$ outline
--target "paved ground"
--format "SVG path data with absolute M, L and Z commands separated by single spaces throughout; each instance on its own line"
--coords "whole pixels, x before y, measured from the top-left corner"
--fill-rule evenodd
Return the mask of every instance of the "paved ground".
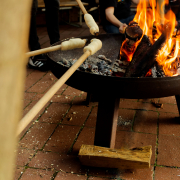
M 28 126 L 20 135 L 18 146 L 15 176 L 14 180 L 37 180 L 41 179 L 48 180 L 107 180 L 111 179 L 124 180 L 134 179 L 137 180 L 172 180 L 180 179 L 180 128 L 176 103 L 175 98 L 171 97 L 156 99 L 163 104 L 163 108 L 157 108 L 153 106 L 150 99 L 132 99 L 134 100 L 121 99 L 119 110 L 119 115 L 117 135 L 115 148 L 131 148 L 141 146 L 152 145 L 152 151 L 151 168 L 142 170 L 123 170 L 103 168 L 94 168 L 81 165 L 77 156 L 79 148 L 83 144 L 93 144 L 95 129 L 95 125 L 97 113 L 97 103 L 90 103 L 89 107 L 83 104 L 86 97 L 86 93 L 68 86 L 64 84 Z M 27 69 L 25 88 L 23 115 L 25 115 L 47 91 L 53 85 L 57 79 L 50 71 L 46 72 L 42 72 L 30 69 Z M 84 23 L 82 29 L 67 25 L 61 25 L 60 28 L 61 39 L 80 36 L 89 35 L 89 31 Z M 45 27 L 38 27 L 38 33 L 42 47 L 49 47 L 49 41 Z M 100 33 L 104 33 L 101 26 Z

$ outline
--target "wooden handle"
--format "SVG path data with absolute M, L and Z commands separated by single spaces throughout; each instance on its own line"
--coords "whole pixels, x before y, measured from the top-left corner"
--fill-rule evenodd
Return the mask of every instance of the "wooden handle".
M 46 48 L 33 51 L 27 53 L 25 54 L 29 57 L 34 56 L 45 53 L 55 51 L 61 49 L 61 45 L 58 45 L 54 46 Z
M 44 106 L 52 97 L 59 89 L 68 79 L 77 69 L 87 58 L 91 53 L 90 51 L 86 51 L 70 69 L 65 73 L 64 74 L 49 90 L 34 106 L 24 117 L 19 123 L 18 126 L 17 134 L 18 136 L 31 121 Z
M 76 1 L 78 4 L 83 13 L 83 14 L 87 14 L 87 12 L 83 4 L 82 4 L 81 0 L 76 0 Z

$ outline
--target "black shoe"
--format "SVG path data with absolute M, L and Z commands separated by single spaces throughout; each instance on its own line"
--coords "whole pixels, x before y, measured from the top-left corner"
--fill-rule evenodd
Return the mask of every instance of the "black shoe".
M 46 71 L 49 70 L 49 66 L 48 65 L 46 56 L 43 54 L 41 55 L 33 56 L 29 58 L 28 67 L 34 69 L 42 71 Z

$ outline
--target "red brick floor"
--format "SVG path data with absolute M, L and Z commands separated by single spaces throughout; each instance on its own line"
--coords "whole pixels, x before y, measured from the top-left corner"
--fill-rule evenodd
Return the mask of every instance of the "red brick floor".
M 127 170 L 89 167 L 81 165 L 77 156 L 79 149 L 82 144 L 93 144 L 95 131 L 95 127 L 97 112 L 97 103 L 92 103 L 88 106 L 84 106 L 84 102 L 87 94 L 64 84 L 20 135 L 19 138 L 15 175 L 14 180 L 38 180 L 42 179 L 47 180 L 105 180 L 113 179 L 120 180 L 128 180 L 132 179 L 139 180 L 176 180 L 180 179 L 180 128 L 177 109 L 176 102 L 174 97 L 170 97 L 158 99 L 163 104 L 163 108 L 157 108 L 152 105 L 150 99 L 137 99 L 133 100 L 121 99 L 119 110 L 119 116 L 116 143 L 115 147 L 119 148 L 123 147 L 130 148 L 141 146 L 152 145 L 152 153 L 151 166 L 149 169 Z M 23 115 L 25 115 L 55 82 L 57 79 L 50 71 L 46 72 L 42 72 L 35 70 L 27 69 L 25 88 Z M 60 25 L 60 29 L 61 39 L 81 36 L 90 35 L 88 28 L 83 24 L 82 29 L 68 25 Z M 45 27 L 38 27 L 38 33 L 42 48 L 50 46 L 49 41 Z M 101 26 L 100 27 L 100 33 L 105 33 Z

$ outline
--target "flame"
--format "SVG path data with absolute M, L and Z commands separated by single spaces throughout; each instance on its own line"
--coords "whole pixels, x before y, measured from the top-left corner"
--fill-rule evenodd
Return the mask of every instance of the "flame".
M 126 61 L 130 62 L 132 59 L 134 53 L 136 49 L 140 42 L 140 40 L 136 42 L 132 45 L 128 45 L 129 41 L 128 39 L 125 39 L 122 44 L 121 48 L 120 49 L 120 57 L 126 57 Z
M 177 60 L 177 56 L 180 55 L 180 50 L 179 52 L 180 46 L 180 37 L 176 36 L 175 38 L 173 35 L 175 29 L 176 19 L 175 14 L 170 10 L 164 15 L 163 13 L 163 17 L 159 12 L 161 11 L 162 13 L 164 6 L 164 4 L 168 4 L 168 0 L 164 1 L 164 3 L 160 8 L 158 2 L 156 5 L 156 0 L 149 0 L 149 5 L 146 0 L 140 0 L 140 1 L 137 7 L 137 12 L 135 16 L 133 21 L 137 22 L 140 27 L 143 31 L 143 35 L 147 35 L 149 38 L 152 44 L 160 37 L 164 30 L 165 25 L 170 24 L 171 30 L 170 28 L 170 33 L 167 34 L 168 36 L 167 40 L 159 51 L 157 55 L 156 60 L 158 64 L 162 66 L 166 76 L 172 76 L 176 74 L 175 70 L 174 69 L 176 65 L 175 61 Z M 153 33 L 154 27 L 156 27 L 156 33 Z

